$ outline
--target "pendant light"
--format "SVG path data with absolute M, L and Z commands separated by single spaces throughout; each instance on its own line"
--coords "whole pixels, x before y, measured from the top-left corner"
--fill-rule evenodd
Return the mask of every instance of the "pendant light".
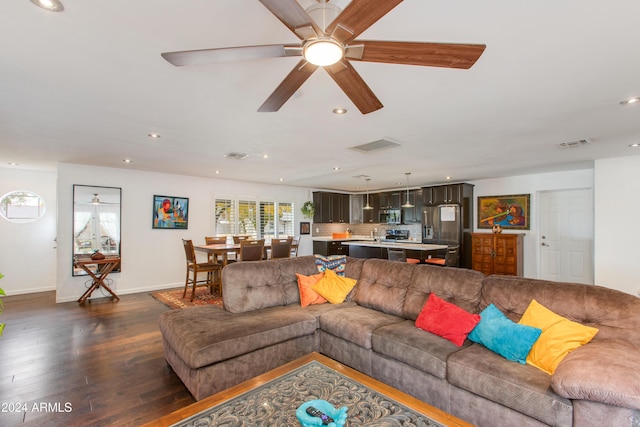
M 405 172 L 406 178 L 406 200 L 404 204 L 403 203 L 402 208 L 412 208 L 415 206 L 410 202 L 409 197 L 409 175 L 412 173 L 408 172 L 406 174 Z
M 363 208 L 363 210 L 372 210 L 373 208 L 369 203 L 369 193 L 368 184 L 370 180 L 370 178 L 366 178 L 365 181 L 366 179 L 366 204 Z

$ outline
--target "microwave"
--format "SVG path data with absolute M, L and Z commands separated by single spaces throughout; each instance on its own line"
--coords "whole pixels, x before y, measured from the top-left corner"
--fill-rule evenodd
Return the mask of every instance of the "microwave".
M 379 214 L 379 222 L 385 224 L 401 224 L 401 209 L 387 209 L 385 210 L 381 210 Z

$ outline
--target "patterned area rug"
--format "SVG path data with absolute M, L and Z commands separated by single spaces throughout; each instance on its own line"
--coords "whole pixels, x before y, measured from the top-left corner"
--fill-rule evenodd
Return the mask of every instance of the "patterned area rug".
M 443 427 L 443 425 L 401 404 L 390 397 L 383 395 L 348 377 L 314 361 L 244 393 L 228 401 L 221 403 L 174 424 L 173 427 L 256 426 L 254 427 L 295 426 L 300 425 L 296 417 L 296 408 L 306 401 L 318 399 L 327 401 L 337 407 L 347 406 L 347 425 L 353 427 L 359 426 L 374 427 Z
M 182 296 L 185 288 L 173 289 L 150 293 L 151 296 L 171 308 L 175 309 L 207 305 L 216 305 L 223 306 L 222 298 L 218 295 L 218 291 L 214 289 L 214 294 L 211 294 L 208 287 L 198 287 L 193 302 L 190 301 L 191 292 L 191 288 L 188 289 L 186 297 L 182 299 Z

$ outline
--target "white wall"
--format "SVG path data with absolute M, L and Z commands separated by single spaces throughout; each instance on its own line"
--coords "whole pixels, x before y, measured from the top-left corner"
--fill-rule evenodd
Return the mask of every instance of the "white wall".
M 518 194 L 530 194 L 530 215 L 530 230 L 516 230 L 503 232 L 524 233 L 524 277 L 539 278 L 539 247 L 538 194 L 544 191 L 574 189 L 592 189 L 594 185 L 594 171 L 590 169 L 520 176 L 474 181 L 469 182 L 475 185 L 474 190 L 474 215 L 477 215 L 477 196 L 488 196 Z M 487 231 L 489 230 L 477 230 L 477 218 L 474 218 L 474 231 Z
M 640 180 L 640 156 L 598 160 L 595 164 L 595 181 L 596 189 L 594 197 L 595 205 L 595 280 L 597 284 L 640 296 L 640 262 L 638 244 L 640 240 L 640 222 L 636 214 L 640 211 L 640 192 L 638 187 Z
M 0 287 L 9 295 L 55 290 L 56 266 L 55 258 L 56 254 L 56 172 L 30 171 L 13 168 L 0 168 L 0 198 L 9 192 L 24 190 L 33 192 L 42 198 L 45 203 L 45 215 L 36 222 L 17 224 L 0 217 L 0 272 L 5 276 L 0 282 Z
M 57 302 L 76 300 L 83 292 L 87 277 L 72 277 L 72 202 L 73 184 L 122 187 L 122 250 L 122 272 L 109 275 L 114 282 L 112 288 L 118 294 L 136 293 L 184 285 L 185 258 L 181 238 L 191 239 L 197 243 L 204 243 L 204 235 L 213 235 L 213 201 L 215 196 L 239 196 L 293 202 L 296 216 L 295 232 L 299 231 L 299 221 L 304 220 L 298 210 L 308 198 L 308 189 L 281 185 L 261 184 L 136 171 L 123 169 L 98 168 L 80 165 L 60 164 L 58 171 L 58 199 L 59 203 L 57 273 Z M 189 197 L 189 229 L 185 230 L 152 229 L 153 195 Z M 302 236 L 298 255 L 312 254 L 311 236 Z M 100 296 L 97 290 L 93 296 Z

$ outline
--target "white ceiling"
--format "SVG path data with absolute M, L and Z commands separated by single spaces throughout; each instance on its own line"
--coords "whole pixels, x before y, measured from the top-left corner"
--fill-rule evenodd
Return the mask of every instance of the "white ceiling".
M 176 68 L 160 57 L 161 52 L 235 46 L 299 42 L 297 38 L 257 0 L 114 0 L 107 2 L 64 0 L 65 12 L 53 13 L 36 7 L 28 0 L 5 0 L 0 17 L 0 166 L 15 162 L 25 169 L 55 169 L 55 161 L 269 183 L 328 189 L 362 192 L 364 181 L 353 176 L 370 175 L 370 190 L 404 186 L 406 172 L 411 172 L 410 186 L 443 183 L 447 175 L 458 181 L 591 167 L 593 159 L 640 154 L 627 146 L 640 141 L 640 104 L 620 106 L 620 100 L 640 96 L 640 37 L 637 24 L 640 2 L 636 0 L 534 0 L 406 0 L 362 34 L 361 39 L 487 44 L 485 52 L 471 69 L 464 70 L 357 62 L 352 63 L 384 105 L 383 109 L 363 116 L 324 71 L 319 69 L 277 113 L 260 113 L 256 110 L 300 59 L 283 58 Z M 401 147 L 364 155 L 348 148 L 387 137 L 401 143 Z M 557 144 L 588 138 L 590 144 L 571 149 L 558 149 Z M 228 160 L 223 155 L 231 151 L 251 154 L 244 160 Z M 332 115 L 334 107 L 347 107 L 347 115 Z M 147 137 L 151 131 L 162 135 L 157 141 Z

